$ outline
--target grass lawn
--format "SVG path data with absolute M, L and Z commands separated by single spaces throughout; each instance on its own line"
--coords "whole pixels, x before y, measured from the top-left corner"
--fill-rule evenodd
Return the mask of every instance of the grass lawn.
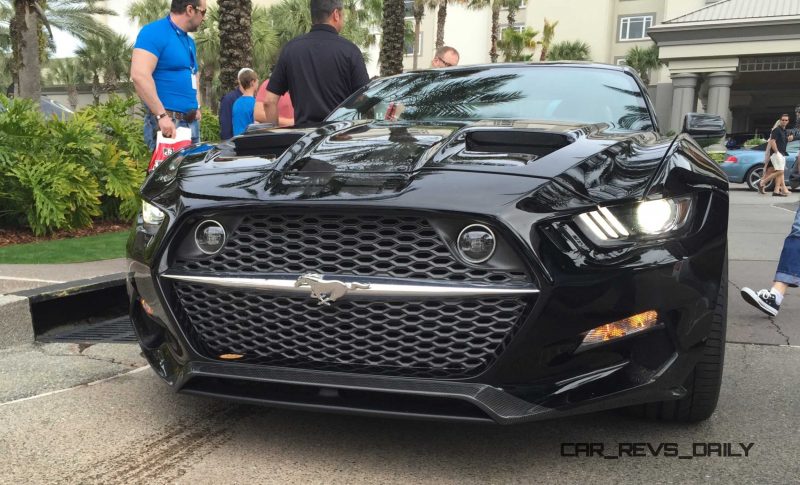
M 130 231 L 122 231 L 78 238 L 62 239 L 35 243 L 21 244 L 0 247 L 0 264 L 50 264 L 83 262 L 119 258 L 125 257 L 125 247 Z

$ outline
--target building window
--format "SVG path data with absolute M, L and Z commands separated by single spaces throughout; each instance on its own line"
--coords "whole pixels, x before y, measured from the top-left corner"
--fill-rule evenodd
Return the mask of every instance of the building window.
M 627 63 L 625 58 L 616 58 L 615 63 L 619 66 L 627 66 Z
M 518 22 L 513 25 L 513 30 L 519 33 L 521 33 L 525 30 L 526 26 L 527 25 L 523 22 Z
M 620 18 L 619 41 L 639 40 L 646 39 L 647 37 L 646 31 L 653 25 L 653 15 L 646 15 L 644 16 L 638 16 L 624 17 Z
M 414 16 L 413 11 L 413 7 L 414 1 L 412 0 L 405 0 L 404 3 L 404 15 L 406 19 L 415 17 Z
M 404 42 L 404 51 L 406 56 L 410 56 L 414 54 L 414 44 L 413 40 Z M 419 48 L 420 54 L 423 50 L 423 32 L 420 32 L 419 41 Z

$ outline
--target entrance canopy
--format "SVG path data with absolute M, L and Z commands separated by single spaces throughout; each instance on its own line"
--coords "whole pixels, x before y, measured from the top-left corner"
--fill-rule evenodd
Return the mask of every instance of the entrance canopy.
M 720 115 L 727 120 L 728 132 L 751 132 L 768 130 L 781 113 L 793 112 L 800 101 L 800 0 L 724 0 L 652 27 L 648 33 L 658 46 L 661 60 L 667 63 L 672 81 L 672 108 L 669 127 L 678 132 L 685 113 L 698 110 L 698 98 L 706 112 Z

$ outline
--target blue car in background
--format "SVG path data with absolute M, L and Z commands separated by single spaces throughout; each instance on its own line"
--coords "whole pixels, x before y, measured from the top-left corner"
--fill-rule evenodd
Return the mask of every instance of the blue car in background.
M 727 151 L 725 155 L 725 161 L 719 165 L 725 173 L 731 183 L 745 183 L 752 190 L 758 191 L 758 185 L 763 175 L 764 162 L 764 158 L 766 147 L 766 143 L 754 147 Z M 788 156 L 786 160 L 786 167 L 784 175 L 788 186 L 791 172 L 796 160 L 797 155 L 800 150 L 800 140 L 788 142 L 787 148 Z

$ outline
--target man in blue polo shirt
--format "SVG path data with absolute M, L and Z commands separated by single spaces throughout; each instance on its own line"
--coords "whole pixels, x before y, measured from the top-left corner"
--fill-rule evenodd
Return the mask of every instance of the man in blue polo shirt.
M 134 45 L 131 67 L 131 76 L 137 93 L 147 108 L 144 131 L 144 138 L 151 150 L 155 149 L 157 131 L 161 131 L 165 137 L 174 137 L 176 126 L 190 127 L 192 131 L 192 142 L 199 142 L 199 129 L 198 72 L 196 45 L 188 33 L 197 31 L 207 12 L 206 0 L 172 0 L 170 14 L 166 17 L 146 25 L 141 30 Z

